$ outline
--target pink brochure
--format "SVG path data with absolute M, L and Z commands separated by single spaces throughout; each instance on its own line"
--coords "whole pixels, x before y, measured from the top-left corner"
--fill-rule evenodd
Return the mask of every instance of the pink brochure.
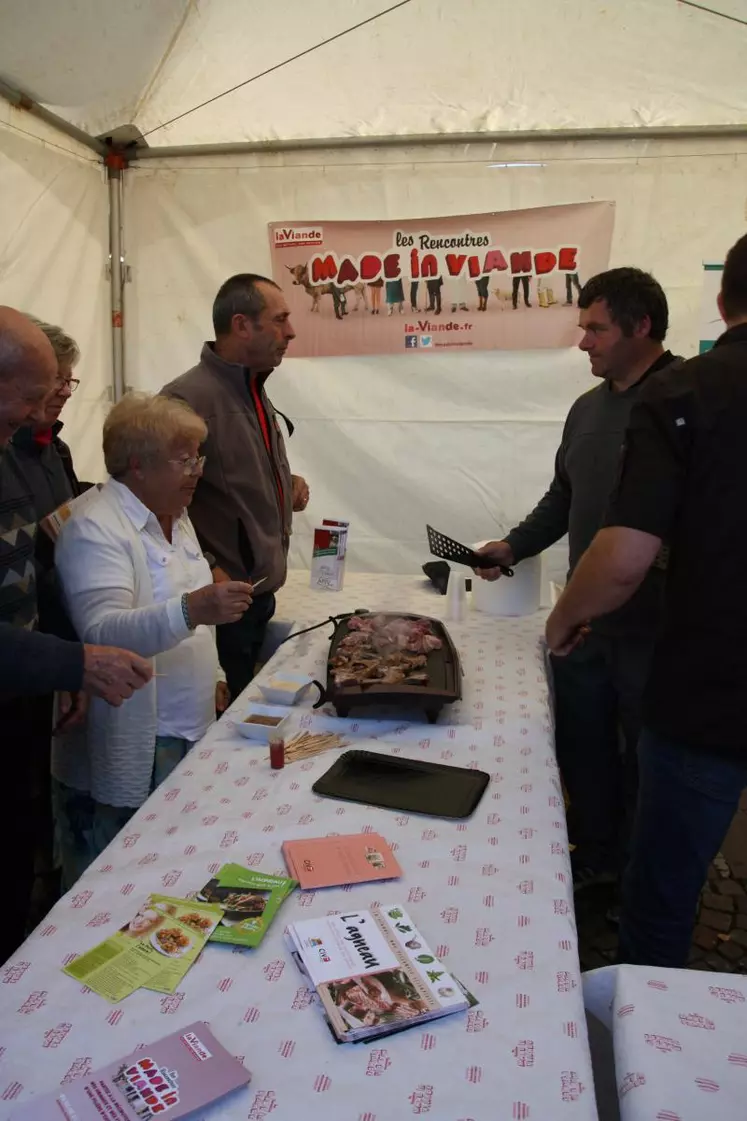
M 11 1115 L 11 1121 L 149 1121 L 163 1117 L 167 1121 L 176 1121 L 249 1082 L 251 1075 L 216 1039 L 205 1023 L 197 1022 L 154 1043 L 143 1046 L 131 1054 L 48 1094 L 37 1095 Z
M 309 890 L 334 886 L 397 878 L 402 875 L 402 871 L 389 845 L 381 835 L 374 833 L 362 834 L 334 835 L 316 838 L 289 840 L 282 843 L 282 851 L 287 866 L 294 879 L 298 880 L 302 890 Z

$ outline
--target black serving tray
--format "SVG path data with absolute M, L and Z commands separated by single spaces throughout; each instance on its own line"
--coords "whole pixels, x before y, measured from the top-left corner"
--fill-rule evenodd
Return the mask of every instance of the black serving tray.
M 312 787 L 315 794 L 401 811 L 455 819 L 466 818 L 473 813 L 490 781 L 490 776 L 485 772 L 363 750 L 354 749 L 343 753 Z

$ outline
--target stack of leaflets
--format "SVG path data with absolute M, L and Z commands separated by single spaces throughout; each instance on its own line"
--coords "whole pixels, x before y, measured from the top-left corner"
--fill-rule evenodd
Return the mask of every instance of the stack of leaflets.
M 131 921 L 106 940 L 74 960 L 62 971 L 115 1004 L 139 988 L 145 988 L 164 993 L 173 993 L 197 958 L 223 916 L 222 907 L 192 900 L 152 894 Z
M 342 1043 L 369 1040 L 464 1010 L 477 1002 L 435 957 L 403 908 L 395 903 L 367 911 L 355 911 L 290 924 L 288 935 L 294 959 L 316 989 L 335 1039 Z
M 170 1121 L 177 1121 L 249 1082 L 252 1075 L 218 1041 L 204 1023 L 197 1022 L 150 1045 L 142 1045 L 131 1054 L 48 1094 L 34 1097 L 11 1114 L 11 1121 L 50 1121 L 55 1118 L 77 1121 L 100 1121 L 105 1118 L 146 1121 L 167 1113 Z
M 389 846 L 381 834 L 342 835 L 285 841 L 282 846 L 283 855 L 289 871 L 299 883 L 303 890 L 312 890 L 320 888 L 396 878 L 402 876 L 402 871 Z
M 210 940 L 250 947 L 255 947 L 259 945 L 281 905 L 297 885 L 296 880 L 277 876 L 273 876 L 250 870 L 239 864 L 225 864 L 219 871 L 217 877 L 209 881 L 195 896 L 200 903 L 218 904 L 222 911 L 220 923 L 211 933 Z

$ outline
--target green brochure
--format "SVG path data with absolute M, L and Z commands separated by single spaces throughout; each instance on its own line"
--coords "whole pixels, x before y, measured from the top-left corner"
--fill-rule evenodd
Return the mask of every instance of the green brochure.
M 223 918 L 210 937 L 210 941 L 229 943 L 253 948 L 259 945 L 283 902 L 298 884 L 296 880 L 254 871 L 238 864 L 226 864 L 220 869 L 216 878 L 210 880 L 196 896 L 197 900 L 207 903 L 220 905 L 224 910 Z

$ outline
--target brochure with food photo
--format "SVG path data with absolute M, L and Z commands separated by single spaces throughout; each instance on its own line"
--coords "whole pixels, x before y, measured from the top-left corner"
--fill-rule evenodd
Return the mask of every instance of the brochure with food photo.
M 344 835 L 285 841 L 281 848 L 289 871 L 299 882 L 302 889 L 307 890 L 395 878 L 402 876 L 402 871 L 385 839 L 377 833 Z
M 34 1097 L 10 1115 L 10 1121 L 95 1121 L 148 1121 L 167 1115 L 169 1121 L 187 1117 L 217 1099 L 247 1084 L 252 1076 L 218 1041 L 205 1023 L 197 1022 L 152 1044 L 139 1047 L 135 1052 L 48 1094 Z
M 210 940 L 256 948 L 260 944 L 281 905 L 297 885 L 295 879 L 274 876 L 250 870 L 239 864 L 225 864 L 219 871 L 217 877 L 209 881 L 196 895 L 196 899 L 211 904 L 218 904 L 223 910 L 220 924 L 213 930 Z
M 115 1004 L 139 988 L 147 988 L 166 993 L 173 992 L 196 959 L 223 915 L 221 907 L 197 901 L 153 894 L 127 924 L 106 940 L 80 956 L 64 968 L 64 972 Z
M 315 987 L 334 1035 L 340 1043 L 368 1040 L 464 1010 L 476 1001 L 437 959 L 403 908 L 396 903 L 367 911 L 354 911 L 291 924 L 288 933 L 294 959 Z

